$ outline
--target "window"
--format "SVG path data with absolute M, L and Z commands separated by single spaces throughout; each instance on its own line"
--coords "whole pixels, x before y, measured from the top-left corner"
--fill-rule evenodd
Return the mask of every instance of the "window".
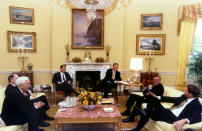
M 192 47 L 192 50 L 190 55 L 189 64 L 187 70 L 187 83 L 190 84 L 194 84 L 201 85 L 202 87 L 202 19 L 199 19 L 197 25 L 196 29 L 195 36 Z

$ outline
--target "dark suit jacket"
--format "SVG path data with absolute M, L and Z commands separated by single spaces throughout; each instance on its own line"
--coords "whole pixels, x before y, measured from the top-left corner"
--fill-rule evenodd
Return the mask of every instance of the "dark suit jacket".
M 111 81 L 111 83 L 114 83 L 114 80 L 112 78 L 112 69 L 108 69 L 106 73 L 106 75 L 104 79 L 106 81 Z M 122 79 L 120 75 L 120 72 L 118 71 L 116 71 L 115 78 L 115 80 L 117 80 L 121 81 Z
M 5 91 L 5 95 L 6 95 L 12 90 L 18 86 L 13 86 L 13 85 L 9 83 Z
M 147 88 L 144 92 L 143 90 L 144 97 L 148 91 L 149 91 L 153 93 L 158 96 L 163 96 L 164 92 L 164 88 L 162 84 L 160 83 L 157 85 L 153 86 L 153 88 L 151 89 Z
M 57 85 L 58 85 L 58 82 L 62 82 L 62 78 L 61 77 L 60 72 L 56 72 L 58 73 L 55 73 L 53 77 L 52 82 L 53 83 Z M 72 79 L 69 74 L 70 73 L 65 72 L 64 75 L 65 73 L 66 81 L 72 81 Z
M 183 110 L 178 117 L 178 119 L 182 119 L 186 118 L 189 119 L 190 123 L 190 124 L 200 122 L 201 120 L 201 113 L 202 109 L 201 111 L 202 108 L 200 102 L 199 103 L 198 98 L 196 98 L 188 104 Z M 175 104 L 172 106 L 176 106 L 178 105 L 183 101 L 187 99 L 184 93 L 181 97 L 162 97 L 161 101 L 173 103 Z
M 33 102 L 29 100 L 29 96 L 26 96 L 23 94 L 21 92 L 18 88 L 13 88 L 13 89 L 9 91 L 4 100 L 3 106 L 1 114 L 1 118 L 2 118 L 6 125 L 21 125 L 27 123 L 25 122 L 39 123 L 42 121 L 37 112 L 35 108 L 34 107 Z

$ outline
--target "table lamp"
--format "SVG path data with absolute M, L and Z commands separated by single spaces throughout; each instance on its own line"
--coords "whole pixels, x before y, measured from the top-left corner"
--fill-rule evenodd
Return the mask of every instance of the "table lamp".
M 140 83 L 140 72 L 143 68 L 143 59 L 141 58 L 131 58 L 130 63 L 130 69 L 136 71 L 134 73 L 133 80 L 136 84 Z

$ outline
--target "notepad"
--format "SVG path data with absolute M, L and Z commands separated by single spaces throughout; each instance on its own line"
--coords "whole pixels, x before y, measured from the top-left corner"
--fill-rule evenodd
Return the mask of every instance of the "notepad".
M 106 112 L 110 113 L 114 111 L 113 108 L 109 107 L 105 107 L 103 108 L 104 112 Z

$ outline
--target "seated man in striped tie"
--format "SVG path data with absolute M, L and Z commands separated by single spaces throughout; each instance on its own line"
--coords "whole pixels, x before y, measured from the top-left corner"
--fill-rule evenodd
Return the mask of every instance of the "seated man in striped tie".
M 56 91 L 63 91 L 65 94 L 65 96 L 70 96 L 72 92 L 76 94 L 77 95 L 79 94 L 75 91 L 74 90 L 72 87 L 72 85 L 71 85 L 73 80 L 69 74 L 70 73 L 66 72 L 66 65 L 61 65 L 60 68 L 60 72 L 55 73 L 52 80 L 52 83 L 56 85 Z
M 148 92 L 148 96 L 149 95 L 159 100 L 160 101 L 174 103 L 174 105 L 169 109 L 165 109 L 159 102 L 159 106 L 155 106 L 155 108 L 151 110 L 147 110 L 146 113 L 142 113 L 142 115 L 139 122 L 138 123 L 137 127 L 131 131 L 140 131 L 148 121 L 149 119 L 149 117 L 154 120 L 157 121 L 163 121 L 174 125 L 174 128 L 181 131 L 184 125 L 187 123 L 191 124 L 196 123 L 201 121 L 201 111 L 202 107 L 197 97 L 200 95 L 200 88 L 194 85 L 187 85 L 187 89 L 185 90 L 183 95 L 179 97 L 168 97 L 164 96 L 160 97 L 151 92 Z

